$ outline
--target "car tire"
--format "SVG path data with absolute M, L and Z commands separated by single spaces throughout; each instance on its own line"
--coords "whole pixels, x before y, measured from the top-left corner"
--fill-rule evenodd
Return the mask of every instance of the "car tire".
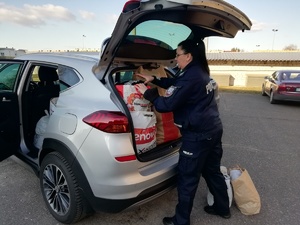
M 82 219 L 87 215 L 87 211 L 88 207 L 77 183 L 76 178 L 69 164 L 65 158 L 60 154 L 56 152 L 52 152 L 46 156 L 42 162 L 41 166 L 40 175 L 40 185 L 43 197 L 44 200 L 48 209 L 55 219 L 60 222 L 68 224 L 70 223 L 74 223 Z
M 270 92 L 270 102 L 271 104 L 275 104 L 276 102 L 276 100 L 274 98 L 274 94 L 272 90 Z
M 264 85 L 262 85 L 262 93 L 261 91 L 262 96 L 266 96 L 268 94 L 266 94 Z

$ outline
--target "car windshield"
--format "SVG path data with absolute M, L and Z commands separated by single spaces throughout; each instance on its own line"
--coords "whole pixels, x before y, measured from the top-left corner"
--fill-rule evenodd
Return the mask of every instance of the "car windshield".
M 170 50 L 171 49 L 176 49 L 179 42 L 186 39 L 187 37 L 191 35 L 191 29 L 184 25 L 171 22 L 156 20 L 152 20 L 150 21 L 146 21 L 140 24 L 134 28 L 126 39 L 134 42 L 135 43 L 140 43 L 160 46 Z

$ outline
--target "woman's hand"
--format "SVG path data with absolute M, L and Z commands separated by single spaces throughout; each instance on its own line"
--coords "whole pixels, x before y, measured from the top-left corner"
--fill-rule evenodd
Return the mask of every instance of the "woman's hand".
M 144 94 L 147 89 L 149 89 L 144 85 L 146 84 L 138 83 L 140 84 L 136 84 L 134 85 L 140 93 Z
M 139 74 L 135 74 L 135 75 L 144 79 L 144 81 L 145 79 L 144 84 L 146 84 L 154 80 L 154 77 L 149 75 Z

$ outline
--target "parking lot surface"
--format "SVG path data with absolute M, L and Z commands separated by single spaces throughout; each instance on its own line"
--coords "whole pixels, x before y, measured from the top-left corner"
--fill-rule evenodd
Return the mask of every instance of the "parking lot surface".
M 267 97 L 263 97 L 258 94 L 245 94 L 221 93 L 220 112 L 224 127 L 223 145 L 224 153 L 222 164 L 229 168 L 238 164 L 247 169 L 261 197 L 262 208 L 259 214 L 252 216 L 244 216 L 233 203 L 231 209 L 232 217 L 227 220 L 216 216 L 208 215 L 202 210 L 206 203 L 207 188 L 203 178 L 200 182 L 191 217 L 191 224 L 196 225 L 200 224 L 205 225 L 211 224 L 218 225 L 251 225 L 255 224 L 270 225 L 299 225 L 300 217 L 300 197 L 299 193 L 300 181 L 300 146 L 299 142 L 300 126 L 300 104 L 294 103 L 270 104 Z M 28 225 L 61 225 L 50 214 L 44 204 L 40 191 L 38 178 L 25 166 L 19 163 L 12 157 L 0 163 L 0 225 L 13 225 L 17 224 Z M 166 216 L 172 216 L 177 202 L 177 193 L 176 189 L 155 200 L 133 210 L 116 214 L 97 213 L 77 223 L 79 225 L 147 225 L 162 224 L 162 218 Z

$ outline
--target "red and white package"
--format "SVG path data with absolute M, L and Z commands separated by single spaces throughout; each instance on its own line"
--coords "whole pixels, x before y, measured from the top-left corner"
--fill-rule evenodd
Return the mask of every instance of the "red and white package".
M 118 91 L 124 100 L 128 107 L 129 111 L 150 111 L 151 109 L 151 103 L 142 96 L 144 95 L 140 92 L 138 90 L 135 86 L 136 85 L 128 84 L 123 84 L 121 85 L 116 85 L 116 87 Z
M 152 110 L 155 113 L 157 122 L 156 124 L 157 130 L 157 134 L 156 139 L 157 145 L 168 142 L 174 140 L 176 140 L 181 137 L 180 131 L 179 130 L 177 126 L 175 126 L 174 121 L 174 117 L 172 112 L 162 113 L 157 112 L 154 107 Z M 152 75 L 154 74 L 159 77 L 167 77 L 167 75 L 164 66 L 161 65 L 160 67 L 151 69 L 144 69 L 142 66 L 137 69 L 136 73 L 139 74 Z M 166 90 L 160 87 L 157 87 L 160 96 L 165 96 L 165 94 Z
M 156 147 L 156 117 L 154 113 L 155 112 L 139 111 L 133 111 L 132 110 L 131 115 L 133 119 L 134 130 L 135 134 L 135 138 L 138 154 L 141 154 Z

